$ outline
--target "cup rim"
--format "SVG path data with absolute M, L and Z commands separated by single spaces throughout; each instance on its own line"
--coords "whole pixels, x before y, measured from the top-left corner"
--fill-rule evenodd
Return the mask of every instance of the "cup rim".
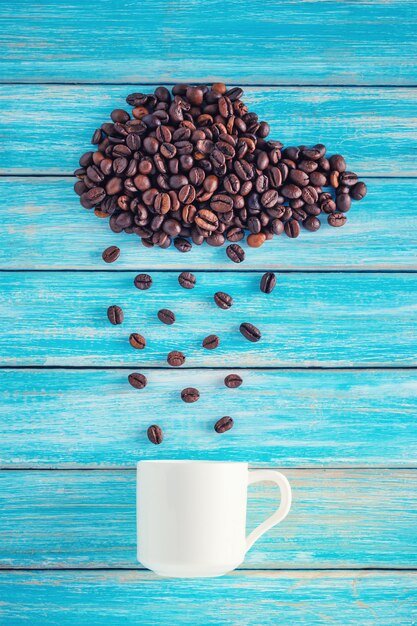
M 190 465 L 229 465 L 227 466 L 236 465 L 248 465 L 248 462 L 240 461 L 234 461 L 204 460 L 198 460 L 176 459 L 147 459 L 136 462 L 137 467 L 142 464 L 170 464 L 175 465 L 173 464 L 181 465 L 179 464 Z

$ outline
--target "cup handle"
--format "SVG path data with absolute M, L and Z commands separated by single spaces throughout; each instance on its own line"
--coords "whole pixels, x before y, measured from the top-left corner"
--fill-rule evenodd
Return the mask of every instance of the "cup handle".
M 273 482 L 279 487 L 281 499 L 278 509 L 268 518 L 251 532 L 246 539 L 246 552 L 250 549 L 256 540 L 257 540 L 267 531 L 282 521 L 288 514 L 291 508 L 292 496 L 290 484 L 285 476 L 277 470 L 271 469 L 261 469 L 259 470 L 249 470 L 248 475 L 248 485 L 263 481 Z

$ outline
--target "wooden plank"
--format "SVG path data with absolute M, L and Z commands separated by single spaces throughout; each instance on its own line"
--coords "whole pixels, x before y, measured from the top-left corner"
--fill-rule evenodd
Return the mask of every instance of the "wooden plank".
M 231 269 L 231 264 L 225 253 L 225 248 L 215 248 L 208 246 L 194 246 L 190 254 L 180 254 L 173 246 L 167 250 L 143 248 L 135 235 L 116 235 L 110 230 L 107 220 L 99 220 L 79 205 L 78 198 L 73 192 L 73 181 L 65 178 L 6 178 L 0 178 L 0 196 L 8 197 L 7 208 L 2 217 L 2 227 L 7 234 L 7 246 L 0 246 L 0 269 L 13 269 L 135 269 L 139 266 L 155 269 Z M 384 269 L 417 270 L 417 255 L 415 231 L 415 206 L 409 199 L 417 195 L 417 181 L 413 179 L 367 179 L 369 194 L 363 202 L 355 204 L 348 216 L 348 222 L 341 230 L 327 226 L 326 216 L 322 217 L 322 228 L 317 234 L 304 231 L 296 241 L 283 236 L 268 242 L 260 249 L 246 248 L 246 260 L 237 270 L 259 269 L 344 270 L 354 269 L 379 270 Z M 121 247 L 122 253 L 117 263 L 107 266 L 101 261 L 101 251 L 115 243 Z M 387 219 L 393 209 L 393 198 L 395 198 L 395 212 L 401 219 Z
M 417 472 L 413 470 L 351 470 L 284 470 L 293 488 L 293 507 L 287 519 L 260 539 L 246 557 L 243 567 L 298 569 L 305 568 L 411 568 L 417 566 L 415 524 L 417 509 Z M 118 471 L 1 471 L 0 478 L 2 506 L 0 510 L 1 568 L 122 567 L 141 568 L 136 559 L 135 506 L 135 472 L 131 470 Z M 252 487 L 248 511 L 248 528 L 253 528 L 273 511 L 277 496 L 274 486 L 264 484 Z
M 137 367 L 148 365 L 168 367 L 166 357 L 171 350 L 182 350 L 187 358 L 186 367 L 220 367 L 335 366 L 415 366 L 417 350 L 415 290 L 417 282 L 416 274 L 364 273 L 278 274 L 278 286 L 269 296 L 259 291 L 260 273 L 212 273 L 196 273 L 198 285 L 192 290 L 185 290 L 179 286 L 176 272 L 152 273 L 154 285 L 147 291 L 137 290 L 133 285 L 135 273 L 127 272 L 71 272 L 3 272 L 1 276 L 0 309 L 3 325 L 0 341 L 0 365 L 130 366 Z M 263 334 L 261 341 L 255 344 L 245 340 L 238 330 L 241 322 L 251 322 L 258 326 Z M 125 322 L 119 326 L 111 326 L 105 313 L 111 304 L 119 304 L 125 311 Z M 220 310 L 213 302 L 213 294 L 219 290 L 226 291 L 236 300 L 229 311 Z M 160 308 L 168 308 L 178 315 L 174 326 L 161 325 L 156 314 Z M 140 332 L 147 337 L 146 349 L 137 351 L 128 344 L 130 332 Z M 213 351 L 202 348 L 203 337 L 215 331 L 222 339 L 219 348 Z
M 239 389 L 229 390 L 222 381 L 229 370 L 142 370 L 148 378 L 148 387 L 142 391 L 135 390 L 127 382 L 128 370 L 42 370 L 0 370 L 0 466 L 8 468 L 134 467 L 138 457 L 152 459 L 156 450 L 146 439 L 146 429 L 152 423 L 159 423 L 164 431 L 164 442 L 157 450 L 158 458 L 181 458 L 221 460 L 247 460 L 256 465 L 284 464 L 288 467 L 409 467 L 416 466 L 417 436 L 415 417 L 417 410 L 417 372 L 412 370 L 305 370 L 275 371 L 249 370 L 241 372 L 244 382 Z M 236 421 L 233 430 L 220 438 L 214 431 L 213 425 L 221 415 L 232 415 Z M 185 404 L 180 398 L 180 390 L 191 385 L 198 387 L 201 397 L 197 404 Z
M 157 0 L 135 3 L 112 0 L 98 5 L 88 1 L 77 0 L 62 6 L 49 0 L 34 4 L 16 0 L 1 7 L 2 40 L 0 49 L 3 81 L 17 82 L 22 81 L 153 82 L 158 75 L 163 80 L 211 80 L 221 78 L 230 81 L 238 80 L 256 84 L 267 82 L 297 84 L 415 84 L 416 30 L 417 19 L 415 4 L 410 0 L 344 2 L 340 1 L 297 3 L 287 0 L 278 3 L 254 0 L 249 4 L 245 2 L 224 3 L 217 0 L 206 3 L 196 0 L 185 3 Z
M 181 580 L 159 579 L 149 572 L 127 571 L 106 571 L 26 572 L 0 572 L 0 616 L 5 625 L 22 626 L 29 624 L 33 626 L 90 626 L 95 623 L 104 626 L 154 626 L 203 624 L 209 626 L 227 625 L 258 626 L 276 626 L 280 624 L 295 624 L 302 626 L 321 626 L 326 623 L 371 626 L 407 626 L 415 623 L 416 615 L 415 595 L 417 591 L 417 576 L 415 572 L 271 572 L 239 571 L 221 578 Z
M 343 152 L 350 167 L 360 175 L 417 176 L 415 152 L 417 89 L 377 88 L 301 88 L 246 88 L 245 102 L 271 125 L 271 138 L 279 139 L 287 145 L 292 143 L 314 144 L 319 141 L 326 144 L 330 153 Z M 0 136 L 3 140 L 0 155 L 0 174 L 70 174 L 77 166 L 80 155 L 91 148 L 90 140 L 94 129 L 107 119 L 113 108 L 126 106 L 125 97 L 133 90 L 153 91 L 153 87 L 121 85 L 114 86 L 98 85 L 89 86 L 73 85 L 2 85 L 0 89 Z

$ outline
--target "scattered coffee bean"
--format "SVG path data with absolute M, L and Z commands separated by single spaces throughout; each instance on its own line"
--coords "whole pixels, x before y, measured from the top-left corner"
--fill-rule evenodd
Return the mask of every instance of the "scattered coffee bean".
M 276 285 L 276 278 L 275 274 L 271 272 L 267 272 L 262 276 L 260 284 L 260 290 L 265 293 L 268 294 L 272 292 Z
M 182 237 L 178 237 L 174 239 L 174 245 L 180 252 L 184 253 L 189 252 L 192 248 L 192 244 L 186 239 Z
M 108 307 L 107 314 L 108 318 L 111 323 L 111 324 L 116 325 L 122 324 L 122 323 L 124 319 L 124 314 L 122 308 L 116 305 L 111 305 L 113 306 Z
M 112 263 L 118 259 L 120 255 L 120 249 L 116 246 L 111 246 L 109 247 L 103 251 L 102 256 L 103 261 L 107 263 Z
M 146 290 L 150 288 L 152 284 L 152 279 L 150 275 L 146 274 L 140 274 L 135 277 L 134 282 L 135 287 L 141 290 Z
M 190 289 L 194 288 L 196 283 L 196 277 L 190 272 L 183 272 L 179 275 L 178 279 L 179 283 L 183 288 Z
M 261 338 L 261 333 L 258 328 L 253 325 L 250 323 L 242 323 L 240 326 L 240 331 L 243 336 L 247 339 L 252 342 L 258 342 Z
M 220 340 L 218 336 L 214 334 L 213 334 L 204 338 L 202 345 L 205 349 L 212 350 L 218 347 L 220 343 Z
M 131 386 L 137 389 L 143 389 L 147 384 L 147 379 L 145 375 L 138 373 L 135 372 L 128 375 L 128 382 L 129 382 Z
M 355 200 L 359 200 L 363 199 L 366 195 L 367 191 L 367 187 L 365 183 L 363 182 L 358 182 L 351 188 L 350 193 L 351 197 Z
M 147 435 L 150 442 L 156 445 L 158 445 L 162 443 L 163 439 L 163 433 L 161 428 L 157 425 L 152 425 L 148 427 L 147 431 Z
M 214 429 L 217 433 L 221 434 L 229 430 L 233 427 L 234 423 L 233 419 L 229 416 L 226 416 L 221 418 L 214 424 Z
M 188 403 L 192 403 L 196 402 L 200 398 L 200 394 L 198 390 L 198 389 L 190 387 L 186 388 L 181 391 L 181 398 L 184 402 Z
M 175 314 L 171 311 L 167 309 L 160 309 L 157 314 L 160 321 L 165 324 L 170 325 L 174 324 L 174 323 L 176 319 Z
M 137 333 L 132 333 L 129 338 L 129 340 L 130 344 L 133 348 L 141 350 L 145 348 L 146 346 L 146 341 L 144 337 L 141 334 Z
M 328 217 L 328 222 L 330 226 L 335 227 L 340 227 L 344 225 L 347 219 L 345 215 L 342 213 L 338 212 L 336 213 L 330 214 Z
M 235 243 L 233 243 L 228 246 L 226 250 L 227 256 L 235 263 L 241 263 L 245 258 L 245 253 L 241 246 Z
M 222 309 L 230 309 L 233 303 L 233 299 L 231 296 L 224 292 L 216 292 L 214 295 L 214 300 L 217 306 Z
M 168 355 L 167 360 L 168 364 L 173 367 L 178 367 L 184 364 L 186 358 L 182 352 L 178 351 L 171 351 Z
M 241 386 L 243 382 L 242 378 L 238 375 L 236 374 L 231 374 L 227 376 L 226 376 L 224 380 L 224 383 L 226 387 L 231 388 L 237 388 Z

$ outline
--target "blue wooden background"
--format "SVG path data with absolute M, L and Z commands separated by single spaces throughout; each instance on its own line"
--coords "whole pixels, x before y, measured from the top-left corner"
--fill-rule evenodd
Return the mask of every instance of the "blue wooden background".
M 323 1 L 117 0 L 59 2 L 14 0 L 0 4 L 0 186 L 2 203 L 0 235 L 0 626 L 159 626 L 220 624 L 250 626 L 337 624 L 413 625 L 417 623 L 417 429 L 416 236 L 417 148 L 417 6 L 414 0 Z M 190 254 L 144 249 L 133 236 L 117 236 L 78 204 L 70 176 L 80 154 L 88 148 L 91 133 L 131 91 L 179 81 L 215 81 L 244 85 L 247 102 L 271 123 L 273 136 L 285 143 L 323 143 L 345 155 L 351 168 L 365 177 L 370 194 L 348 214 L 348 224 L 340 231 L 323 226 L 317 234 L 303 233 L 295 242 L 281 236 L 258 250 L 249 250 L 243 266 L 231 266 L 223 249 L 195 248 Z M 135 461 L 154 457 L 247 460 L 254 466 L 282 467 L 294 487 L 294 507 L 286 521 L 258 541 L 239 570 L 218 580 L 164 581 L 140 567 L 135 558 Z M 275 494 L 268 484 L 250 490 L 249 527 L 264 519 L 274 506 Z M 243 318 L 257 321 L 264 331 L 261 349 L 241 340 L 235 329 Z M 186 369 L 168 370 L 163 357 L 169 349 L 190 346 Z M 236 417 L 236 427 L 223 437 L 215 437 L 211 428 L 220 408 Z M 146 326 L 150 346 L 138 355 L 126 343 L 126 333 Z M 109 327 L 104 314 L 112 299 L 126 309 L 124 327 Z M 175 333 L 155 322 L 155 312 L 164 305 L 179 313 Z M 237 305 L 227 313 L 214 307 L 211 294 L 223 287 L 234 296 Z M 157 450 L 146 442 L 146 426 L 154 420 L 163 426 L 167 438 Z M 267 268 L 276 271 L 279 285 L 269 297 L 257 291 L 260 277 Z M 131 287 L 134 274 L 145 269 L 154 275 L 153 290 L 143 294 Z M 150 383 L 143 393 L 132 389 L 125 380 L 134 367 L 147 374 Z M 188 384 L 201 388 L 201 402 L 188 406 L 180 401 L 177 391 Z M 183 269 L 196 271 L 197 287 L 187 294 L 178 287 L 177 274 Z M 212 330 L 222 335 L 222 346 L 212 354 L 199 348 L 202 336 Z M 104 267 L 100 255 L 105 246 L 119 243 L 123 253 L 117 264 Z M 241 367 L 245 384 L 238 390 L 225 390 L 222 378 Z

